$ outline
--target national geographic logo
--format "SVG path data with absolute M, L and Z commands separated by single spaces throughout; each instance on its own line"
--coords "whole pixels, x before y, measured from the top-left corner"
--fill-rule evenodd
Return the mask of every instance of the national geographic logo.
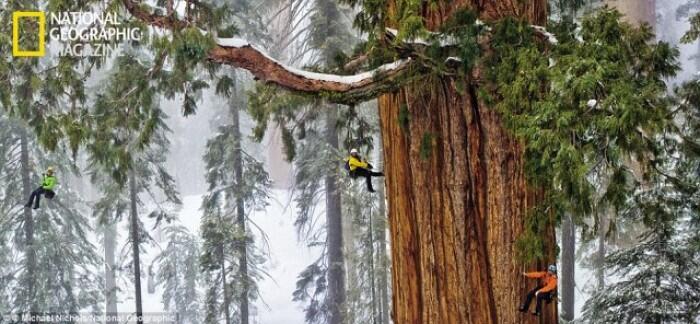
M 116 13 L 68 12 L 15 11 L 13 15 L 13 23 L 12 52 L 14 57 L 42 57 L 46 55 L 47 35 L 49 39 L 51 51 L 59 56 L 84 57 L 94 57 L 111 56 L 123 42 L 137 42 L 141 40 L 141 30 L 137 27 L 131 27 L 121 23 Z M 37 28 L 29 24 L 29 19 L 35 20 Z M 47 34 L 47 15 L 49 28 Z
M 13 13 L 12 51 L 14 57 L 44 57 L 46 50 L 45 51 L 46 20 L 45 13 L 40 11 L 17 11 Z M 38 20 L 38 28 L 37 32 L 38 40 L 38 48 L 35 50 L 22 49 L 20 45 L 20 21 L 23 19 L 34 19 Z

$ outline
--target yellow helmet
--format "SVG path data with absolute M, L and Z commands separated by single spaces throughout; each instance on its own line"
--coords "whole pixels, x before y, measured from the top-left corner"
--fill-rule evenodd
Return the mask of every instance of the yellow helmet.
M 52 167 L 48 167 L 46 172 L 50 174 L 54 173 L 54 168 Z

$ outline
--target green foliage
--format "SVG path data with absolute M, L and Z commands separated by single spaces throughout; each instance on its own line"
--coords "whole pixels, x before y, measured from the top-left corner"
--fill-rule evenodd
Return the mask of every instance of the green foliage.
M 602 291 L 596 292 L 584 305 L 583 318 L 587 323 L 614 322 L 641 323 L 655 322 L 668 323 L 692 323 L 697 317 L 700 304 L 700 281 L 697 276 L 700 265 L 696 256 L 697 250 L 677 231 L 688 225 L 685 219 L 698 211 L 693 205 L 693 195 L 680 194 L 668 177 L 663 176 L 653 180 L 651 187 L 640 190 L 629 207 L 622 210 L 623 216 L 644 223 L 646 230 L 636 238 L 639 243 L 611 254 L 606 259 L 605 267 L 611 274 L 621 278 Z
M 559 44 L 549 49 L 538 38 L 527 24 L 510 19 L 506 19 L 493 26 L 492 41 L 493 53 L 484 58 L 489 91 L 494 97 L 490 98 L 501 115 L 507 128 L 524 143 L 526 168 L 531 185 L 546 190 L 543 205 L 531 217 L 548 219 L 547 210 L 559 217 L 565 212 L 581 215 L 590 214 L 596 196 L 590 174 L 603 174 L 608 184 L 604 190 L 603 200 L 613 206 L 621 206 L 634 189 L 634 182 L 628 179 L 628 161 L 634 159 L 644 164 L 648 163 L 649 155 L 656 151 L 653 136 L 666 129 L 671 122 L 665 80 L 679 69 L 677 61 L 678 51 L 665 43 L 654 43 L 653 35 L 648 27 L 634 28 L 620 21 L 620 13 L 604 9 L 596 15 L 582 19 L 580 34 L 582 42 L 574 38 L 571 24 L 553 25 L 559 36 Z M 538 233 L 540 226 L 535 226 L 532 233 Z M 534 226 L 540 222 L 529 222 Z
M 425 132 L 421 140 L 420 151 L 419 155 L 422 160 L 428 160 L 431 156 L 432 155 L 435 138 L 435 135 L 429 132 Z
M 173 56 L 176 66 L 188 66 L 202 62 L 206 57 L 210 49 L 214 47 L 214 41 L 209 37 L 205 35 L 197 28 L 186 28 L 174 34 L 174 40 L 173 44 L 174 50 Z
M 460 59 L 461 65 L 460 74 L 463 76 L 469 76 L 473 67 L 481 53 L 478 42 L 478 38 L 479 34 L 485 31 L 483 25 L 477 24 L 477 16 L 472 10 L 459 10 L 440 27 L 440 33 L 432 35 L 434 39 L 428 55 L 434 56 L 440 52 L 442 47 L 440 44 L 445 41 L 453 41 L 457 43 L 456 56 Z M 441 57 L 440 62 L 445 62 L 446 57 Z
M 686 44 L 691 43 L 699 39 L 700 37 L 700 13 L 690 17 L 690 22 L 691 26 L 690 28 L 684 35 L 681 39 L 681 42 Z
M 409 129 L 410 117 L 410 113 L 407 106 L 405 105 L 401 105 L 397 119 L 398 122 L 400 126 L 403 131 L 408 131 Z
M 23 312 L 33 307 L 41 312 L 54 312 L 61 315 L 79 312 L 100 312 L 102 280 L 98 270 L 102 261 L 95 246 L 91 243 L 93 228 L 89 215 L 85 211 L 86 203 L 80 198 L 80 194 L 66 185 L 70 176 L 79 176 L 70 161 L 70 153 L 61 145 L 54 153 L 42 150 L 36 138 L 24 122 L 0 112 L 0 182 L 3 188 L 0 192 L 0 213 L 2 219 L 0 229 L 0 260 L 5 261 L 0 264 L 0 297 L 4 298 L 0 309 L 7 312 Z M 20 207 L 28 198 L 25 194 L 37 188 L 42 180 L 42 172 L 48 166 L 55 166 L 58 180 L 57 197 L 52 200 L 42 199 L 40 209 L 32 211 Z M 32 220 L 32 234 L 30 242 L 25 232 L 27 220 Z M 35 263 L 30 269 L 28 261 L 31 254 Z M 23 176 L 28 177 L 29 183 L 24 183 Z M 28 159 L 23 163 L 23 154 Z
M 252 305 L 258 295 L 257 282 L 265 274 L 259 267 L 265 260 L 263 251 L 256 245 L 256 237 L 249 228 L 248 215 L 255 210 L 263 210 L 268 206 L 269 192 L 271 181 L 263 164 L 245 150 L 252 144 L 247 142 L 240 126 L 245 97 L 238 96 L 243 84 L 237 80 L 234 73 L 234 77 L 221 79 L 217 88 L 221 92 L 230 95 L 226 114 L 228 118 L 218 129 L 218 133 L 208 141 L 204 158 L 206 165 L 206 180 L 209 186 L 208 192 L 203 201 L 202 209 L 204 213 L 202 218 L 201 235 L 204 242 L 200 257 L 200 264 L 206 279 L 206 288 L 208 292 L 205 322 L 210 323 L 219 322 L 221 313 L 215 309 L 236 308 L 244 303 Z
M 130 55 L 124 55 L 117 60 L 114 71 L 110 77 L 110 87 L 106 88 L 103 93 L 97 97 L 90 119 L 86 120 L 89 130 L 87 147 L 93 162 L 108 174 L 112 174 L 119 184 L 124 184 L 126 180 L 127 170 L 131 168 L 133 163 L 139 156 L 139 152 L 143 152 L 155 139 L 157 130 L 168 130 L 164 120 L 165 116 L 156 101 L 156 89 L 150 79 L 150 73 L 136 58 Z
M 169 226 L 164 230 L 168 238 L 168 246 L 153 260 L 158 266 L 157 283 L 163 286 L 163 292 L 162 299 L 165 310 L 178 314 L 178 318 L 186 322 L 199 322 L 201 308 L 198 288 L 201 280 L 199 262 L 200 247 L 196 236 L 190 233 L 183 226 Z

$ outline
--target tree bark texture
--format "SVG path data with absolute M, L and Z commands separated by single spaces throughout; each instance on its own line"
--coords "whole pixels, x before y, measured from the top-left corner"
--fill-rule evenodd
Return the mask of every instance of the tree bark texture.
M 478 99 L 476 86 L 465 85 L 462 89 L 455 80 L 434 77 L 409 84 L 397 92 L 380 97 L 379 104 L 384 153 L 392 253 L 393 309 L 392 315 L 395 323 L 407 324 L 456 323 L 460 324 L 541 323 L 557 323 L 556 303 L 545 306 L 540 318 L 518 312 L 519 305 L 528 290 L 534 288 L 535 282 L 522 276 L 523 271 L 543 270 L 547 264 L 555 261 L 554 223 L 550 225 L 545 238 L 547 261 L 529 265 L 517 261 L 515 242 L 523 231 L 528 211 L 538 203 L 537 191 L 527 186 L 521 145 L 503 128 L 498 114 Z M 459 7 L 467 6 L 477 11 L 481 19 L 488 20 L 514 15 L 539 25 L 545 24 L 546 1 L 490 1 L 457 1 L 426 8 L 423 13 L 430 27 L 436 27 Z M 427 149 L 431 152 L 427 159 L 420 158 L 421 152 Z M 401 116 L 406 114 L 410 117 L 401 123 Z

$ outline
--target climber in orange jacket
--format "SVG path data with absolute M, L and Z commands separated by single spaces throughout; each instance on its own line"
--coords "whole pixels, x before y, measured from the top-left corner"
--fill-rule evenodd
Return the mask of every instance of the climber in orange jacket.
M 536 316 L 540 316 L 542 302 L 543 300 L 550 301 L 555 293 L 556 293 L 558 280 L 557 275 L 557 268 L 555 264 L 553 264 L 548 267 L 548 271 L 544 272 L 534 272 L 524 273 L 523 275 L 529 278 L 539 279 L 538 286 L 527 294 L 525 301 L 518 311 L 523 312 L 527 312 L 531 303 L 533 298 L 536 297 L 536 306 L 535 310 L 532 314 Z

